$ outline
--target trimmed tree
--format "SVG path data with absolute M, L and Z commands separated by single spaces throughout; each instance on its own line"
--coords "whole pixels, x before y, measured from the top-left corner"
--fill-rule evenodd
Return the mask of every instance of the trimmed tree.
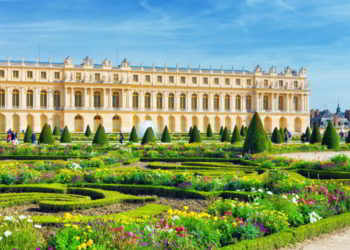
M 192 125 L 189 130 L 188 136 L 191 137 L 193 130 Z
M 229 142 L 230 140 L 228 129 L 229 128 L 225 127 L 222 134 L 220 141 L 223 142 Z
M 309 142 L 311 137 L 311 133 L 309 127 L 307 127 L 305 133 L 305 141 L 308 142 Z
M 247 136 L 246 135 L 246 131 L 243 125 L 242 126 L 240 130 L 240 135 L 243 137 Z
M 223 127 L 222 125 L 220 128 L 219 134 L 221 135 L 219 136 L 222 136 L 224 128 Z
M 147 128 L 147 129 L 142 139 L 141 144 L 142 145 L 143 145 L 147 144 L 152 141 L 154 136 L 153 131 L 151 127 Z
M 237 142 L 239 142 L 243 139 L 242 138 L 240 134 L 240 130 L 239 132 L 237 125 L 235 125 L 232 135 L 231 140 L 231 144 L 233 144 Z
M 317 127 L 316 125 L 313 129 L 310 139 L 310 144 L 320 143 L 322 140 L 322 139 L 318 125 Z
M 334 149 L 339 147 L 340 142 L 339 137 L 332 123 L 333 122 L 328 122 L 328 125 L 323 136 L 322 143 L 322 145 L 326 145 L 328 149 Z
M 85 136 L 87 137 L 91 136 L 92 133 L 89 125 L 88 124 L 85 132 Z
M 39 141 L 40 144 L 52 144 L 54 142 L 52 133 L 51 126 L 50 126 L 47 124 L 45 124 L 40 134 Z
M 56 126 L 55 125 L 53 132 L 52 131 L 53 135 L 58 136 L 60 135 L 60 129 Z
M 348 134 L 346 138 L 345 137 L 345 142 L 348 143 L 350 143 L 350 131 L 348 131 Z
M 31 143 L 32 141 L 32 133 L 33 133 L 31 128 L 28 124 L 26 131 L 24 135 L 24 143 Z
M 95 144 L 99 145 L 103 145 L 108 144 L 108 142 L 107 135 L 106 135 L 104 127 L 100 124 L 96 132 L 92 143 Z
M 171 138 L 169 133 L 167 125 L 164 127 L 163 133 L 161 138 L 161 142 L 171 142 Z
M 243 148 L 243 152 L 246 153 L 258 153 L 266 151 L 269 151 L 271 148 L 271 142 L 264 128 L 260 118 L 259 114 L 256 112 L 253 117 L 249 126 L 247 134 L 245 140 Z
M 193 130 L 191 136 L 189 140 L 189 143 L 197 143 L 201 142 L 200 133 L 200 132 L 197 127 L 196 124 L 193 128 Z
M 283 143 L 285 135 L 284 130 L 285 129 L 281 128 L 279 130 L 282 141 Z
M 209 123 L 207 129 L 206 133 L 206 137 L 212 137 L 213 136 L 212 129 L 210 124 Z
M 138 142 L 138 137 L 135 126 L 133 126 L 129 137 L 129 142 Z
M 71 143 L 72 141 L 71 136 L 70 134 L 67 126 L 66 125 L 61 136 L 60 141 L 62 143 Z
M 277 127 L 276 126 L 272 134 L 271 141 L 274 143 L 279 144 L 283 142 L 282 137 L 281 139 L 281 135 Z

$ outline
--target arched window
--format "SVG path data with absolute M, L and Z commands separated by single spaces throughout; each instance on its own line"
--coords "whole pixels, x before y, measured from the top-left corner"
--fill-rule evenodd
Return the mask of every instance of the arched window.
M 147 92 L 145 95 L 145 107 L 146 109 L 150 109 L 151 107 L 151 97 L 150 93 Z
M 263 108 L 264 110 L 268 110 L 269 108 L 268 96 L 264 96 L 263 99 Z
M 94 107 L 96 108 L 100 108 L 101 106 L 101 92 L 97 91 L 95 91 L 94 94 Z
M 28 90 L 26 94 L 26 99 L 27 97 L 26 102 L 27 108 L 32 108 L 33 106 L 33 92 L 32 90 Z
M 185 94 L 181 94 L 180 97 L 180 109 L 182 110 L 186 109 L 186 95 Z
M 195 94 L 193 94 L 191 98 L 191 104 L 192 110 L 197 110 L 197 95 Z
M 174 103 L 175 105 L 174 94 L 170 93 L 168 97 L 168 108 L 172 110 L 173 109 L 175 108 L 174 105 L 175 107 Z
M 16 88 L 14 91 L 13 89 L 12 96 L 12 103 L 13 107 L 19 107 L 19 92 Z
M 54 92 L 53 106 L 56 108 L 59 108 L 60 106 L 60 91 L 57 90 L 55 91 Z
M 157 96 L 157 109 L 162 109 L 163 107 L 163 97 L 161 93 L 158 93 Z
M 203 110 L 208 110 L 209 106 L 209 105 L 208 101 L 209 102 L 208 96 L 209 95 L 205 94 L 203 96 Z
M 84 130 L 83 125 L 84 127 L 83 117 L 79 115 L 78 114 L 75 118 L 75 132 L 83 132 L 83 128 Z
M 236 99 L 235 102 L 236 110 L 241 110 L 241 96 L 237 95 L 235 99 Z
M 47 91 L 43 90 L 40 92 L 40 104 L 41 108 L 47 108 Z
M 5 91 L 2 89 L 0 89 L 0 107 L 5 107 Z
M 112 98 L 112 102 L 113 108 L 119 108 L 120 106 L 120 97 L 119 92 L 114 92 Z
M 250 97 L 249 94 L 246 98 L 246 110 L 251 111 L 252 107 L 251 95 Z
M 80 107 L 84 106 L 82 105 L 83 103 L 82 99 L 82 95 L 81 91 L 76 91 L 75 94 L 75 107 Z
M 293 99 L 294 109 L 295 111 L 299 111 L 299 104 L 298 97 L 295 96 Z
M 283 104 L 284 99 L 283 101 L 283 96 L 279 96 L 278 100 L 278 104 L 279 110 L 283 111 L 284 107 L 284 102 Z
M 139 94 L 136 92 L 134 92 L 133 95 L 133 109 L 138 109 L 139 107 Z
M 214 95 L 214 108 L 215 110 L 219 110 L 220 106 L 220 102 L 219 95 Z
M 230 110 L 230 95 L 226 95 L 225 98 L 225 109 L 226 111 Z

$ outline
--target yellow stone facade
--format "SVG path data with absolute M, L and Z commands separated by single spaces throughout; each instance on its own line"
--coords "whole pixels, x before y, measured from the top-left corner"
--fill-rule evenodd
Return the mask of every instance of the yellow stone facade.
M 81 65 L 74 65 L 68 56 L 63 63 L 15 61 L 7 60 L 0 62 L 0 132 L 4 132 L 11 128 L 16 131 L 24 131 L 29 124 L 38 133 L 45 123 L 62 128 L 67 125 L 71 132 L 83 132 L 88 124 L 94 132 L 99 124 L 103 124 L 107 132 L 129 132 L 134 124 L 137 128 L 144 120 L 151 120 L 160 133 L 167 124 L 171 132 L 187 132 L 190 126 L 197 125 L 203 133 L 210 123 L 215 132 L 219 131 L 221 126 L 227 126 L 231 131 L 236 124 L 248 126 L 255 111 L 259 112 L 265 128 L 269 133 L 276 127 L 285 127 L 296 134 L 304 131 L 309 124 L 309 96 L 310 92 L 306 69 L 302 68 L 297 72 L 287 67 L 279 74 L 273 66 L 265 73 L 258 65 L 252 72 L 232 70 L 170 67 L 161 67 L 131 66 L 126 59 L 117 67 L 111 65 L 111 61 L 105 59 L 99 64 L 93 64 L 92 59 L 85 57 Z

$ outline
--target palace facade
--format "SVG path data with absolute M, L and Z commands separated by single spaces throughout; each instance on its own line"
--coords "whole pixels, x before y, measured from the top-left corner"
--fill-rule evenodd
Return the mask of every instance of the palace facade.
M 93 64 L 92 59 L 85 57 L 81 65 L 74 65 L 71 58 L 67 57 L 63 63 L 16 61 L 6 60 L 0 62 L 0 133 L 10 128 L 16 131 L 24 131 L 29 124 L 35 132 L 39 132 L 45 123 L 62 128 L 67 125 L 71 132 L 83 132 L 88 124 L 94 130 L 102 123 L 107 132 L 130 132 L 133 125 L 137 127 L 145 120 L 151 120 L 160 133 L 166 124 L 171 132 L 187 132 L 190 126 L 197 125 L 201 131 L 205 131 L 209 123 L 217 133 L 223 125 L 231 130 L 236 126 L 248 126 L 254 112 L 259 112 L 265 128 L 269 133 L 276 127 L 288 128 L 291 132 L 302 133 L 310 123 L 309 100 L 310 91 L 307 76 L 307 70 L 303 67 L 297 72 L 288 67 L 278 74 L 275 67 L 271 67 L 267 73 L 258 65 L 253 71 L 214 69 L 167 67 L 132 66 L 126 59 L 118 66 L 112 66 L 110 60 L 106 59 L 99 64 Z

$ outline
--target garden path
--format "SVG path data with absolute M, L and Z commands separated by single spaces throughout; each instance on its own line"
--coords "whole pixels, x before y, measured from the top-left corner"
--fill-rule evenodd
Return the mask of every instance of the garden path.
M 294 159 L 311 160 L 318 160 L 323 161 L 328 159 L 336 155 L 343 154 L 348 156 L 349 158 L 350 156 L 350 151 L 336 151 L 338 152 L 330 151 L 325 151 L 321 152 L 300 152 L 292 153 L 278 154 L 278 156 L 281 156 Z

